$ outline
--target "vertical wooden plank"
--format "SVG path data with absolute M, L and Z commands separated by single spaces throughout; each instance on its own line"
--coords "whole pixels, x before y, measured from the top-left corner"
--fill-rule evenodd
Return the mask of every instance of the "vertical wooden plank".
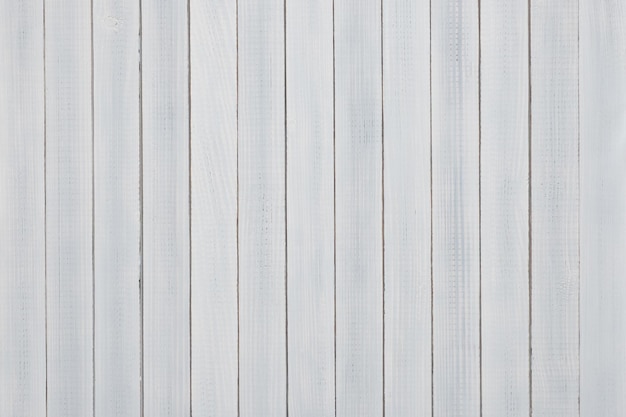
M 2 22 L 0 29 L 0 156 L 0 229 L 0 416 L 34 416 L 45 415 L 46 360 L 45 341 L 45 267 L 44 120 L 43 3 L 39 1 L 23 1 L 1 0 L 0 7 Z
M 626 68 L 626 4 L 616 0 L 591 1 L 581 0 L 580 5 L 580 172 L 581 185 L 580 217 L 581 295 L 580 316 L 581 416 L 605 417 L 620 415 L 626 408 L 626 319 L 624 304 L 626 297 L 626 221 L 623 216 L 626 211 L 626 82 L 624 75 Z
M 237 306 L 237 42 L 236 0 L 205 1 L 192 0 L 190 5 L 191 95 L 192 255 L 192 388 L 192 415 L 203 417 L 213 416 L 218 417 L 236 416 L 238 404 L 238 365 L 237 351 L 238 337 Z
M 529 348 L 529 169 L 529 105 L 528 2 L 524 0 L 481 0 L 481 234 L 482 363 L 483 417 L 528 416 L 530 411 Z
M 84 1 L 46 0 L 45 6 L 46 136 L 46 222 L 47 296 L 47 392 L 49 417 L 83 417 L 93 415 L 93 216 L 93 186 L 92 67 L 91 4 Z
M 391 417 L 414 415 L 431 416 L 431 283 L 430 142 L 430 1 L 383 0 L 383 13 L 384 136 L 384 170 L 385 314 L 385 415 Z
M 480 286 L 479 209 L 479 46 L 478 1 L 444 0 L 432 3 L 431 19 L 432 53 L 432 162 L 433 268 L 433 386 L 434 415 L 446 416 L 478 416 L 480 412 L 480 355 L 479 290 Z
M 288 0 L 286 11 L 287 150 L 287 185 L 288 301 L 288 350 L 289 416 L 334 417 L 335 408 L 334 357 L 334 168 L 333 33 L 333 0 L 312 1 L 304 0 Z
M 383 412 L 383 285 L 382 119 L 381 0 L 354 1 L 350 0 L 335 0 L 335 30 L 336 176 L 336 411 L 337 417 L 360 416 L 381 416 Z
M 239 365 L 240 413 L 242 417 L 261 416 L 285 416 L 287 411 L 286 300 L 285 145 L 285 83 L 284 2 L 280 0 L 238 0 L 238 127 L 239 221 L 238 239 L 239 247 L 239 322 L 240 336 Z
M 170 0 L 142 1 L 142 102 L 143 124 L 143 346 L 143 377 L 144 415 L 157 417 L 190 416 L 190 330 L 189 301 L 190 297 L 189 220 L 189 121 L 188 60 L 188 11 L 186 2 Z
M 139 287 L 141 262 L 140 251 L 140 175 L 139 28 L 139 0 L 121 3 L 114 0 L 95 0 L 93 6 L 94 52 L 94 249 L 94 329 L 95 415 L 137 417 L 140 413 L 140 318 Z
M 579 192 L 578 148 L 579 144 L 578 115 L 578 14 L 577 0 L 532 0 L 531 5 L 531 86 L 532 90 L 531 159 L 532 318 L 532 408 L 534 417 L 579 416 L 579 232 L 578 228 Z

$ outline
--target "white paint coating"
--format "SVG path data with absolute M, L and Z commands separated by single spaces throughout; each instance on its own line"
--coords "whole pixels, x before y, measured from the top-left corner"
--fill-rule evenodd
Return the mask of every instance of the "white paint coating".
M 238 401 L 238 370 L 237 253 L 237 63 L 236 0 L 215 1 L 193 0 L 190 5 L 192 95 L 191 100 L 191 117 L 192 269 L 192 330 L 192 415 L 204 417 L 228 417 L 237 415 Z
M 45 256 L 44 124 L 43 11 L 40 1 L 25 1 L 1 0 L 0 6 L 0 136 L 0 416 L 44 416 L 46 407 Z
M 121 3 L 109 0 L 95 0 L 93 12 L 94 34 L 94 275 L 94 326 L 95 416 L 139 417 L 140 413 L 140 273 L 141 261 L 140 244 L 140 104 L 138 92 L 140 79 L 139 66 L 139 1 Z
M 285 108 L 284 3 L 277 0 L 238 0 L 238 43 L 239 47 L 238 80 L 238 133 L 239 219 L 238 241 L 239 246 L 239 401 L 241 417 L 267 416 L 285 416 L 287 407 L 286 278 L 285 153 Z
M 482 416 L 487 417 L 528 417 L 530 412 L 530 392 L 529 357 L 530 353 L 529 298 L 529 71 L 528 4 L 526 0 L 481 0 L 481 209 L 482 377 Z
M 75 0 L 47 0 L 45 5 L 46 149 L 46 241 L 47 323 L 47 417 L 88 417 L 93 415 L 93 245 L 93 188 L 92 109 L 91 10 L 89 2 Z
M 189 119 L 187 6 L 185 2 L 170 0 L 142 1 L 142 56 L 143 174 L 143 402 L 144 415 L 154 417 L 182 417 L 190 415 L 190 322 L 189 190 Z
M 286 13 L 287 169 L 287 208 L 288 284 L 289 416 L 334 417 L 335 406 L 334 289 L 334 213 L 333 36 L 333 0 L 312 1 L 304 0 L 292 0 L 287 5 Z
M 431 266 L 430 129 L 430 1 L 384 0 L 383 4 L 384 157 L 385 307 L 385 393 L 385 416 L 398 417 L 410 415 L 431 416 Z

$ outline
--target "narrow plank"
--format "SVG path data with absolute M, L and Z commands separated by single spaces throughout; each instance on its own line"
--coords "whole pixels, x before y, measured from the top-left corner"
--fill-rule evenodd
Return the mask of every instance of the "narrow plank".
M 531 153 L 532 307 L 531 328 L 532 352 L 532 409 L 534 417 L 579 416 L 579 271 L 579 185 L 578 152 L 579 140 L 578 117 L 578 11 L 576 0 L 560 0 L 554 1 L 536 0 L 531 3 L 531 80 L 532 96 Z
M 580 221 L 581 290 L 580 309 L 580 368 L 581 379 L 580 396 L 581 416 L 605 417 L 620 415 L 626 408 L 626 357 L 626 317 L 624 307 L 626 296 L 626 284 L 624 277 L 626 270 L 626 222 L 623 215 L 626 210 L 625 156 L 626 148 L 626 80 L 623 75 L 626 64 L 626 8 L 623 2 L 615 0 L 592 1 L 582 0 L 580 6 L 580 175 L 581 182 Z
M 333 0 L 312 1 L 304 0 L 290 0 L 287 4 L 286 14 L 287 150 L 287 185 L 288 301 L 288 353 L 289 416 L 333 417 L 335 412 L 334 351 L 334 175 L 333 60 Z
M 95 0 L 93 4 L 94 64 L 94 183 L 94 327 L 95 416 L 139 417 L 140 413 L 140 318 L 139 287 L 141 261 L 140 252 L 140 206 L 139 179 L 140 169 L 139 34 L 139 1 L 121 3 L 113 0 Z
M 410 416 L 428 416 L 432 415 L 431 386 L 431 271 L 430 152 L 430 2 L 426 0 L 383 0 L 383 66 L 384 88 L 384 169 L 385 315 L 385 358 L 385 415 L 391 417 Z
M 383 415 L 383 298 L 382 123 L 381 2 L 377 0 L 335 0 L 335 40 L 336 166 L 336 398 L 336 413 L 338 417 L 358 416 L 369 417 Z
M 44 112 L 43 11 L 42 2 L 1 0 L 0 15 L 4 19 L 0 28 L 0 135 L 0 246 L 0 416 L 36 416 L 45 415 L 46 405 L 45 290 Z
M 528 1 L 524 0 L 481 0 L 481 255 L 482 345 L 482 401 L 484 417 L 526 417 L 530 414 L 529 345 L 529 109 Z
M 285 416 L 287 411 L 286 275 L 285 156 L 286 152 L 285 133 L 285 83 L 284 2 L 280 0 L 238 0 L 238 128 L 239 228 L 238 233 L 239 255 L 239 328 L 240 332 L 239 369 L 240 416 Z
M 479 48 L 478 1 L 445 0 L 432 3 L 431 19 L 432 83 L 432 154 L 433 334 L 433 390 L 434 414 L 449 417 L 480 415 L 480 318 L 479 175 Z
M 143 393 L 144 415 L 156 417 L 190 416 L 190 301 L 189 175 L 188 11 L 186 2 L 170 0 L 142 1 L 142 94 L 143 134 L 143 356 Z
M 238 399 L 237 383 L 238 371 L 237 353 L 238 333 L 237 310 L 237 62 L 236 1 L 230 0 L 211 1 L 190 0 L 191 92 L 191 102 L 192 258 L 192 300 L 192 415 L 204 417 L 228 417 L 237 415 Z
M 47 293 L 47 396 L 49 417 L 83 417 L 93 415 L 93 216 L 93 183 L 92 66 L 91 3 L 75 0 L 48 0 L 45 4 L 46 142 L 46 225 Z

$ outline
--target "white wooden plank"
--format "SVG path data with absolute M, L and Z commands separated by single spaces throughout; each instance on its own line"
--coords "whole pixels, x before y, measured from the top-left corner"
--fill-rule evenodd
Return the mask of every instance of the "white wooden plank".
M 621 415 L 626 408 L 626 316 L 624 308 L 626 297 L 626 220 L 624 216 L 626 208 L 626 80 L 624 76 L 626 67 L 626 4 L 616 0 L 591 1 L 581 0 L 580 5 L 580 175 L 581 182 L 580 221 L 581 290 L 580 309 L 580 362 L 581 370 L 580 415 L 587 417 L 604 417 Z
M 433 3 L 431 12 L 432 90 L 432 193 L 433 239 L 433 390 L 434 414 L 445 416 L 478 416 L 480 412 L 480 365 L 479 292 L 480 284 L 479 255 L 479 108 L 478 1 L 446 0 Z
M 0 6 L 2 21 L 0 28 L 0 154 L 0 217 L 0 416 L 45 416 L 46 403 L 45 296 L 45 261 L 44 140 L 44 111 L 43 10 L 41 2 L 2 0 Z
M 287 2 L 286 14 L 287 152 L 287 200 L 288 286 L 288 350 L 289 416 L 334 417 L 335 410 L 334 353 L 334 184 L 333 51 L 333 0 L 312 1 L 304 0 L 291 0 Z
M 385 415 L 391 417 L 410 416 L 428 416 L 432 415 L 431 386 L 431 269 L 430 156 L 430 2 L 422 0 L 383 0 L 383 66 L 384 88 L 384 165 L 385 319 Z
M 531 319 L 532 367 L 532 409 L 534 417 L 579 416 L 579 225 L 578 112 L 578 14 L 577 0 L 537 1 L 531 2 L 531 118 L 531 175 L 532 315 Z
M 93 4 L 94 57 L 94 243 L 94 371 L 95 416 L 136 417 L 140 416 L 140 309 L 139 286 L 141 262 L 140 251 L 140 175 L 139 28 L 139 0 L 121 3 L 113 0 L 95 0 Z
M 46 224 L 47 292 L 47 400 L 49 417 L 83 417 L 93 415 L 93 264 L 92 260 L 93 188 L 92 68 L 91 5 L 87 2 L 75 0 L 47 0 L 45 7 L 46 144 Z
M 483 417 L 528 416 L 530 412 L 529 309 L 529 77 L 528 1 L 524 0 L 482 0 L 480 9 L 481 15 L 481 268 L 482 332 L 482 413 Z
M 190 330 L 189 301 L 190 297 L 189 214 L 189 159 L 188 16 L 187 3 L 173 0 L 142 1 L 142 100 L 143 128 L 143 356 L 143 411 L 146 416 L 161 417 L 190 416 Z
M 239 369 L 240 416 L 285 416 L 287 411 L 286 285 L 285 162 L 285 83 L 284 2 L 280 0 L 238 0 L 238 120 L 239 228 L 238 233 L 239 255 L 239 328 L 240 332 Z
M 336 172 L 336 398 L 336 416 L 341 417 L 356 416 L 369 417 L 383 415 L 383 296 L 382 121 L 381 2 L 377 0 L 335 0 L 335 34 Z
M 211 1 L 192 0 L 190 4 L 191 80 L 191 110 L 192 266 L 192 415 L 197 416 L 229 417 L 237 415 L 238 401 L 238 368 L 237 345 L 238 341 L 237 302 L 237 88 L 236 1 L 230 0 Z

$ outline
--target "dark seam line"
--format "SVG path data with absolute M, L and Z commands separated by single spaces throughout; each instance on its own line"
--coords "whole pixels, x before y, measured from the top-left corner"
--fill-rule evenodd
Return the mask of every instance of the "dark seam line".
M 192 402 L 193 398 L 192 371 L 192 344 L 193 340 L 192 335 L 192 247 L 192 165 L 191 150 L 192 142 L 191 119 L 191 37 L 190 30 L 191 22 L 190 18 L 191 14 L 191 1 L 187 0 L 187 55 L 188 97 L 188 187 L 188 210 L 189 256 L 188 260 L 189 264 L 189 279 L 188 310 L 189 320 L 188 324 L 189 328 L 189 414 L 191 417 L 193 413 Z
M 434 417 L 434 283 L 433 274 L 434 270 L 433 265 L 433 146 L 432 125 L 433 127 L 432 96 L 432 0 L 429 0 L 429 106 L 430 110 L 429 119 L 429 130 L 430 176 L 429 180 L 430 184 L 430 262 L 430 311 L 431 315 L 430 338 L 430 353 L 431 399 L 431 417 Z
M 239 205 L 239 1 L 235 0 L 235 12 L 236 16 L 235 29 L 236 65 L 235 73 L 236 79 L 236 145 L 236 224 L 236 295 L 237 317 L 237 416 L 240 417 L 240 315 L 239 280 L 240 265 L 239 252 L 240 247 L 239 240 L 239 216 L 240 212 Z
M 527 12 L 528 28 L 528 101 L 528 202 L 528 283 L 529 309 L 528 318 L 529 322 L 528 329 L 528 345 L 529 389 L 529 415 L 532 417 L 533 412 L 532 408 L 533 404 L 533 393 L 532 352 L 532 91 L 531 50 L 532 41 L 531 8 L 531 0 L 528 0 Z
M 333 342 L 334 356 L 334 416 L 336 417 L 337 413 L 337 317 L 336 298 L 337 266 L 336 235 L 336 108 L 335 97 L 336 93 L 335 56 L 335 0 L 332 0 L 332 40 L 333 72 L 333 80 L 332 84 L 333 92 L 333 311 L 333 324 L 334 338 Z
M 284 275 L 285 297 L 285 365 L 286 363 L 285 373 L 286 389 L 285 394 L 286 416 L 289 417 L 289 370 L 288 315 L 288 246 L 287 242 L 288 238 L 287 221 L 287 140 L 287 48 L 286 44 L 287 34 L 287 1 L 283 0 L 283 37 L 283 55 L 284 63 L 283 61 L 284 113 L 284 185 L 284 229 L 285 270 Z
M 139 64 L 139 95 L 138 99 L 139 115 L 139 206 L 139 225 L 140 229 L 139 244 L 140 265 L 139 272 L 139 298 L 140 332 L 139 336 L 140 340 L 140 361 L 139 365 L 140 387 L 140 416 L 144 417 L 144 317 L 144 290 L 144 244 L 144 230 L 143 213 L 144 209 L 143 176 L 143 67 L 143 12 L 142 1 L 139 1 Z
M 381 296 L 382 300 L 382 408 L 382 415 L 385 417 L 386 408 L 385 399 L 385 333 L 386 329 L 385 324 L 385 202 L 384 171 L 385 167 L 384 160 L 385 141 L 384 128 L 384 19 L 383 15 L 384 7 L 384 0 L 380 0 L 380 5 L 381 11 L 380 15 L 381 33 L 380 37 L 381 57 L 380 64 L 381 76 L 380 80 L 381 84 L 381 228 L 382 246 L 381 250 L 382 272 L 382 292 Z
M 578 228 L 577 232 L 578 278 L 578 297 L 577 301 L 578 335 L 578 416 L 580 417 L 581 413 L 581 351 L 581 326 L 580 322 L 581 312 L 581 250 L 580 228 L 581 210 L 581 161 L 580 145 L 581 141 L 580 124 L 580 0 L 577 3 L 577 77 L 577 127 L 578 131 L 577 144 L 577 165 L 578 173 L 577 178 L 578 182 L 577 187 L 578 200 L 577 211 L 577 224 Z
M 95 141 L 95 131 L 94 126 L 95 122 L 94 101 L 94 40 L 93 17 L 93 0 L 90 0 L 90 34 L 91 52 L 90 56 L 91 70 L 90 90 L 91 96 L 91 184 L 91 249 L 92 295 L 92 373 L 92 416 L 96 416 L 96 387 L 95 389 L 96 379 L 95 350 L 95 155 L 94 151 Z
M 46 92 L 47 88 L 46 77 L 46 28 L 45 19 L 46 13 L 45 0 L 42 0 L 43 55 L 43 136 L 43 153 L 44 165 L 43 170 L 44 190 L 44 310 L 45 358 L 45 415 L 48 416 L 48 288 L 47 281 L 48 276 L 47 263 L 47 160 L 47 111 Z
M 483 353 L 482 346 L 482 153 L 481 155 L 482 147 L 482 50 L 481 21 L 481 0 L 478 0 L 478 93 L 478 184 L 478 191 L 479 195 L 478 206 L 479 211 L 478 228 L 478 232 L 479 272 L 478 287 L 479 293 L 479 351 L 479 404 L 480 416 L 483 416 L 483 381 L 482 358 Z

